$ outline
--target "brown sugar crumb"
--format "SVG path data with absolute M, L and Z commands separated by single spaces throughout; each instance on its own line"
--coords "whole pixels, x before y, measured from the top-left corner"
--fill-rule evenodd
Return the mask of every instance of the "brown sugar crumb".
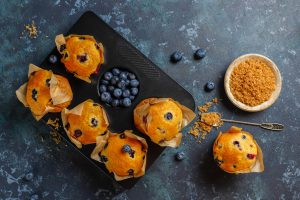
M 249 106 L 257 106 L 270 99 L 271 96 L 275 89 L 276 85 L 276 78 L 274 73 L 272 69 L 268 66 L 266 62 L 258 59 L 250 59 L 240 63 L 233 71 L 230 78 L 230 84 L 229 82 L 231 92 L 235 98 L 237 100 Z
M 51 118 L 49 118 L 46 123 L 47 125 L 51 125 L 55 130 L 58 130 L 60 126 L 59 121 L 58 117 L 57 119 L 56 117 L 53 121 Z
M 218 128 L 223 125 L 223 122 L 221 120 L 221 116 L 219 113 L 215 112 L 208 112 L 209 108 L 213 105 L 218 103 L 218 99 L 216 98 L 215 97 L 212 101 L 208 102 L 207 102 L 202 106 L 198 106 L 198 112 L 199 110 L 198 116 L 199 114 L 199 118 L 193 125 L 193 126 L 189 132 L 191 134 L 196 138 L 198 139 L 199 137 L 199 143 L 201 143 L 211 131 L 212 131 L 213 127 Z M 212 126 L 215 125 L 217 126 Z
M 50 135 L 51 135 L 53 141 L 57 144 L 59 144 L 61 141 L 61 137 L 58 133 L 54 131 L 50 131 Z
M 38 34 L 38 29 L 34 21 L 32 21 L 31 24 L 29 24 L 25 25 L 25 29 L 22 33 L 23 36 L 26 31 L 27 33 L 30 38 L 35 38 L 33 39 L 37 38 Z

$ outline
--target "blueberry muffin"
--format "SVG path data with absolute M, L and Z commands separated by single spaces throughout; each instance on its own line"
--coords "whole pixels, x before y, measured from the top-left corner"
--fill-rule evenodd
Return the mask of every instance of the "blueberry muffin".
M 78 148 L 82 148 L 82 144 L 86 145 L 96 143 L 97 136 L 105 135 L 109 124 L 107 118 L 105 111 L 100 104 L 95 103 L 91 100 L 87 100 L 77 106 L 71 110 L 64 109 L 62 112 L 62 119 L 64 126 L 66 132 L 71 140 Z
M 153 142 L 162 146 L 166 146 L 177 147 L 180 143 L 182 136 L 180 132 L 184 126 L 194 119 L 195 115 L 191 110 L 185 107 L 172 99 L 168 98 L 150 98 L 144 100 L 137 105 L 134 111 L 134 123 L 137 129 L 143 133 L 149 136 Z
M 229 173 L 244 173 L 254 171 L 251 169 L 255 168 L 260 169 L 259 172 L 263 170 L 262 161 L 262 154 L 260 149 L 253 137 L 250 133 L 244 131 L 240 128 L 233 126 L 228 131 L 224 133 L 220 133 L 215 142 L 213 147 L 213 151 L 214 159 L 220 168 L 225 171 Z
M 90 82 L 89 76 L 96 73 L 101 64 L 104 62 L 104 56 L 103 54 L 104 50 L 102 44 L 97 42 L 93 36 L 83 35 L 70 35 L 64 38 L 63 34 L 56 36 L 55 40 L 56 44 L 58 50 L 62 56 L 61 61 L 65 66 L 68 71 L 75 74 L 75 76 L 85 81 Z
M 101 148 L 97 150 L 96 146 L 94 153 L 94 157 L 91 155 L 92 158 L 104 163 L 109 172 L 115 175 L 116 180 L 123 180 L 127 178 L 138 177 L 144 175 L 146 162 L 147 151 L 148 147 L 146 142 L 144 139 L 137 136 L 131 133 L 131 131 L 126 131 L 123 133 L 118 134 L 116 133 L 110 133 L 108 138 L 106 138 Z

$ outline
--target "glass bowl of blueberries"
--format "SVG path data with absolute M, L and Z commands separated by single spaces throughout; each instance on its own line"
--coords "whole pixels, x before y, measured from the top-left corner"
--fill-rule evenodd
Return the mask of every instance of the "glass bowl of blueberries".
M 140 84 L 135 74 L 125 69 L 116 67 L 116 68 L 109 69 L 111 70 L 105 72 L 101 78 L 98 85 L 98 89 L 101 101 L 113 107 L 129 107 L 133 104 L 132 103 L 137 96 L 139 92 L 139 86 Z

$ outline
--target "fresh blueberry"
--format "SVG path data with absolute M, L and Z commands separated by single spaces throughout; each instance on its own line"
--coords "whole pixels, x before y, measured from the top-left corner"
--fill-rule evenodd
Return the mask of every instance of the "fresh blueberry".
M 179 51 L 176 51 L 172 53 L 170 58 L 173 63 L 176 63 L 180 61 L 181 60 L 182 60 L 183 53 Z
M 111 82 L 112 85 L 116 85 L 118 83 L 119 79 L 119 77 L 117 76 L 113 76 L 110 82 Z
M 106 92 L 107 91 L 107 87 L 104 85 L 100 85 L 99 90 L 101 93 Z
M 122 104 L 124 107 L 130 107 L 131 106 L 131 102 L 130 98 L 127 98 L 127 97 L 123 99 Z
M 112 107 L 118 107 L 120 105 L 120 101 L 117 99 L 113 99 L 111 103 Z
M 201 48 L 197 50 L 196 50 L 194 54 L 194 58 L 197 59 L 203 59 L 206 55 L 206 50 L 202 48 Z
M 119 74 L 119 78 L 124 80 L 127 79 L 127 73 L 126 72 L 122 72 Z
M 32 174 L 34 173 L 27 173 L 25 176 L 25 180 L 30 181 L 32 180 L 34 175 Z
M 138 94 L 138 88 L 132 87 L 134 88 L 130 88 L 132 89 L 130 90 L 132 95 L 134 95 L 134 96 Z
M 110 93 L 106 92 L 103 92 L 101 95 L 101 101 L 108 103 L 111 101 L 111 97 Z
M 102 83 L 100 84 L 107 85 L 110 83 L 106 80 L 102 79 L 101 82 Z
M 128 86 L 129 86 L 130 82 L 130 80 L 126 79 L 125 81 L 125 85 Z
M 48 60 L 51 64 L 55 64 L 56 63 L 58 59 L 57 60 L 57 56 L 54 55 L 50 55 Z
M 130 95 L 130 91 L 127 89 L 123 91 L 122 96 L 125 97 L 129 97 Z
M 114 76 L 118 76 L 120 74 L 120 70 L 118 68 L 114 68 L 113 67 L 112 72 Z
M 130 80 L 132 80 L 136 78 L 135 74 L 131 73 L 129 73 L 128 76 Z
M 120 80 L 117 85 L 119 87 L 117 88 L 124 89 L 125 89 L 126 85 L 126 82 L 124 80 Z
M 122 148 L 122 152 L 126 153 L 127 151 L 127 153 L 131 152 L 131 147 L 127 144 L 125 144 Z
M 117 88 L 113 91 L 113 95 L 117 98 L 121 97 L 122 94 L 122 90 L 118 88 Z
M 137 87 L 139 85 L 139 81 L 135 79 L 130 81 L 130 85 L 133 87 Z
M 110 85 L 110 86 L 107 87 L 107 91 L 109 91 L 110 93 L 114 93 L 113 92 L 115 88 L 115 87 Z
M 113 75 L 111 72 L 106 72 L 104 75 L 104 79 L 108 81 L 110 81 L 112 79 Z
M 213 89 L 214 91 L 215 86 L 214 82 L 210 81 L 208 81 L 205 86 L 205 90 L 208 92 L 212 91 Z
M 182 161 L 185 157 L 185 156 L 184 152 L 180 152 L 176 153 L 175 157 L 177 161 Z
M 135 98 L 136 97 L 131 95 L 130 97 L 129 97 L 132 102 Z

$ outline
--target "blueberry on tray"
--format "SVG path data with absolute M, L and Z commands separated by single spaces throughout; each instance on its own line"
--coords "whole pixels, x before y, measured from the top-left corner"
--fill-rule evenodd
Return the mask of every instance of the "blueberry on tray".
M 129 107 L 132 105 L 132 101 L 135 99 L 139 92 L 139 87 L 140 83 L 135 74 L 126 70 L 121 69 L 117 68 L 114 68 L 104 73 L 99 82 L 99 86 L 98 88 L 100 96 L 100 100 L 103 102 L 108 104 L 113 107 Z

